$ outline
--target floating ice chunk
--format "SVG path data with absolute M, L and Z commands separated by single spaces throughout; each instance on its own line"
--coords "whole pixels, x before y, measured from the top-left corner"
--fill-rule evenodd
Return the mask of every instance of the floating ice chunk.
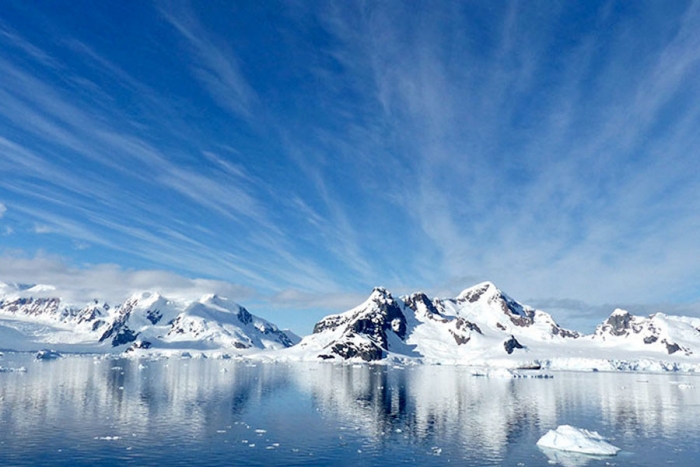
M 255 432 L 256 433 L 261 435 L 267 432 L 267 430 L 261 429 L 256 429 Z
M 621 449 L 606 442 L 604 438 L 596 432 L 573 427 L 569 425 L 561 425 L 555 430 L 550 430 L 538 440 L 537 445 L 541 447 L 564 451 L 595 455 L 610 456 L 616 455 Z
M 62 357 L 62 356 L 59 352 L 52 350 L 44 349 L 37 352 L 36 357 L 35 355 L 36 360 L 54 360 Z
M 476 368 L 471 371 L 471 376 L 479 376 L 493 378 L 514 378 L 514 372 L 506 368 Z

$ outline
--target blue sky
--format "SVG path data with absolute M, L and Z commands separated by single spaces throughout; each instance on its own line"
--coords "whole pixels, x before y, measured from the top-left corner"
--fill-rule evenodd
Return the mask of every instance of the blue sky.
M 700 133 L 700 2 L 306 2 L 146 2 L 77 2 L 9 1 L 0 3 L 0 281 L 54 283 L 78 296 L 123 294 L 141 287 L 223 292 L 259 315 L 304 334 L 323 315 L 353 307 L 380 284 L 399 294 L 419 291 L 449 297 L 480 281 L 491 280 L 516 299 L 551 312 L 560 323 L 587 331 L 619 305 L 642 315 L 657 311 L 700 315 L 700 176 L 697 166 Z

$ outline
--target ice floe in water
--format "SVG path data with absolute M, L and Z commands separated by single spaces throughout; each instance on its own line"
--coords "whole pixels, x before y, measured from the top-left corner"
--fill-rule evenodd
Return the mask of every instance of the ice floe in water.
M 608 443 L 601 435 L 596 432 L 578 428 L 568 425 L 561 425 L 555 430 L 550 430 L 538 440 L 537 446 L 562 451 L 586 454 L 600 456 L 615 456 L 621 449 Z
M 493 368 L 475 368 L 470 371 L 471 375 L 478 377 L 501 378 L 511 379 L 512 378 L 525 378 L 548 379 L 554 378 L 554 376 L 550 374 L 538 371 L 531 370 L 517 371 L 511 369 L 500 367 Z
M 62 357 L 62 356 L 59 352 L 52 350 L 44 349 L 39 351 L 38 351 L 35 357 L 36 360 L 54 360 Z

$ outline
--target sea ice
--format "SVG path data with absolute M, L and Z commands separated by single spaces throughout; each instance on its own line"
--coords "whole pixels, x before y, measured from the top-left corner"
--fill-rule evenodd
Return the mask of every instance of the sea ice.
M 615 456 L 621 449 L 606 442 L 604 438 L 596 432 L 578 428 L 568 425 L 561 425 L 555 430 L 550 430 L 538 440 L 537 445 L 541 447 L 570 452 L 575 452 L 592 455 Z

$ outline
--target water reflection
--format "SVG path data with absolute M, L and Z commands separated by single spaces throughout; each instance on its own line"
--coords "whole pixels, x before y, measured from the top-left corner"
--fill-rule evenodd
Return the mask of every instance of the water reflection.
M 481 453 L 485 461 L 506 459 L 524 444 L 533 445 L 542 434 L 560 424 L 572 424 L 599 431 L 615 440 L 622 447 L 631 450 L 643 439 L 652 438 L 668 443 L 681 438 L 691 441 L 700 435 L 700 430 L 694 420 L 700 415 L 700 393 L 693 385 L 695 377 L 684 375 L 665 375 L 582 373 L 560 373 L 554 380 L 473 378 L 466 369 L 435 366 L 417 366 L 398 371 L 381 367 L 357 367 L 326 365 L 295 373 L 296 384 L 312 397 L 316 405 L 346 425 L 356 426 L 376 443 L 385 444 L 401 436 L 415 445 L 425 441 L 461 447 L 463 451 Z M 567 466 L 585 465 L 597 458 L 553 452 L 546 452 L 552 462 Z
M 355 366 L 324 364 L 250 364 L 225 360 L 171 360 L 153 361 L 107 360 L 75 357 L 49 362 L 30 362 L 30 356 L 4 355 L 3 366 L 27 365 L 27 373 L 0 373 L 0 464 L 31 465 L 31 456 L 44 455 L 50 449 L 65 454 L 65 465 L 72 465 L 79 454 L 85 465 L 118 455 L 135 466 L 166 461 L 172 465 L 229 465 L 232 457 L 244 455 L 245 464 L 308 465 L 311 454 L 318 464 L 355 465 L 371 453 L 373 465 L 391 465 L 397 458 L 425 465 L 441 465 L 447 457 L 469 465 L 494 465 L 524 461 L 529 465 L 543 465 L 550 461 L 567 467 L 605 462 L 587 457 L 540 451 L 534 447 L 540 435 L 562 423 L 599 431 L 632 457 L 617 457 L 616 464 L 651 465 L 660 445 L 682 457 L 698 455 L 700 396 L 694 376 L 586 373 L 560 373 L 552 380 L 475 378 L 463 367 L 418 366 L 402 369 L 380 366 Z M 260 453 L 250 447 L 290 446 L 283 454 Z M 120 440 L 105 447 L 105 440 Z

